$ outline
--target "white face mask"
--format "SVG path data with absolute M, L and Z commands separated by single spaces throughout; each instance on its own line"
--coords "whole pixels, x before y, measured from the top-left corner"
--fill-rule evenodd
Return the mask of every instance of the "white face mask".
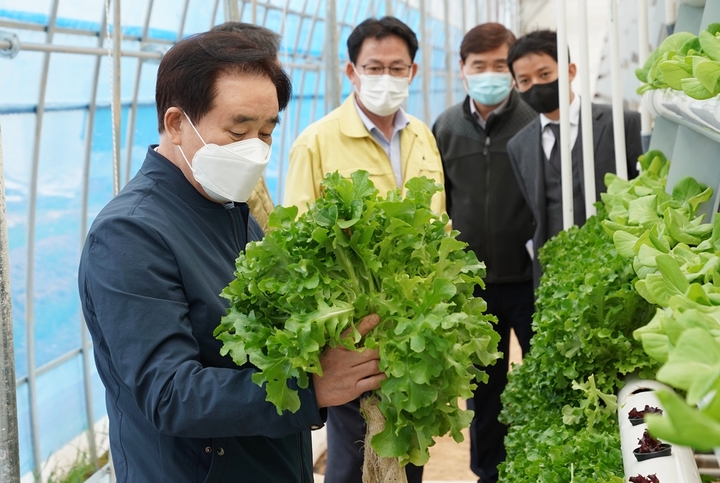
M 359 77 L 361 85 L 359 91 L 355 88 L 359 98 L 363 105 L 371 112 L 379 116 L 388 116 L 394 114 L 400 107 L 404 101 L 409 95 L 409 87 L 410 77 L 396 77 L 386 74 L 378 76 L 371 76 L 359 74 L 353 65 L 356 75 Z
M 190 168 L 195 179 L 211 199 L 223 203 L 228 201 L 243 202 L 247 201 L 269 160 L 271 153 L 271 147 L 257 137 L 236 142 L 221 146 L 216 144 L 206 144 L 187 115 L 185 114 L 192 128 L 204 144 L 194 155 L 192 164 L 189 163 L 181 146 L 178 146 L 183 157 Z

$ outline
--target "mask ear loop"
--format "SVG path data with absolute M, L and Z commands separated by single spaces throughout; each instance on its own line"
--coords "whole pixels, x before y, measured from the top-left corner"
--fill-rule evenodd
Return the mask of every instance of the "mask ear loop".
M 197 130 L 187 114 L 186 114 L 184 110 L 181 109 L 183 113 L 188 121 L 190 125 L 202 142 L 203 142 L 204 146 L 208 146 L 207 145 Z M 177 146 L 180 151 L 189 168 L 193 171 L 193 168 L 180 145 Z
M 351 62 L 351 65 L 359 81 L 360 85 L 361 88 L 362 86 L 362 80 L 361 76 L 357 70 L 355 64 Z M 354 91 L 359 97 L 360 91 L 360 89 L 353 84 Z
M 183 113 L 188 121 L 192 128 L 201 140 L 205 146 L 207 145 L 200 134 L 199 133 L 187 114 L 186 114 L 184 110 L 181 109 Z
M 468 75 L 464 70 L 464 66 L 462 70 L 461 68 L 462 74 L 463 74 L 461 78 L 463 86 L 467 94 L 470 95 L 470 93 L 469 84 L 467 80 L 467 75 Z

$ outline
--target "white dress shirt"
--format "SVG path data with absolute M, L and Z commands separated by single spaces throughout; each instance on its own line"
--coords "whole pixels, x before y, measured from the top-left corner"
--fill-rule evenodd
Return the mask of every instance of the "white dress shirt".
M 570 129 L 571 149 L 573 148 L 578 137 L 579 130 L 580 112 L 581 103 L 579 95 L 574 95 L 574 99 L 570 104 L 569 114 L 570 122 Z M 555 121 L 548 118 L 548 117 L 541 113 L 540 118 L 542 134 L 542 144 L 544 153 L 547 159 L 550 159 L 551 152 L 555 142 L 555 137 L 552 131 L 546 126 L 551 123 L 559 124 L 559 121 Z
M 355 106 L 360 117 L 363 123 L 366 128 L 385 151 L 390 161 L 396 180 L 398 187 L 402 187 L 403 182 L 402 175 L 402 163 L 401 152 L 400 131 L 410 123 L 401 106 L 395 114 L 393 132 L 389 141 L 383 133 L 362 110 L 355 99 Z

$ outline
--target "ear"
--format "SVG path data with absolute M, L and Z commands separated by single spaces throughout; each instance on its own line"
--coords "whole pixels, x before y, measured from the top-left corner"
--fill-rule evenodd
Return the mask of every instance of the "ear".
M 570 63 L 568 67 L 569 73 L 569 81 L 571 82 L 573 81 L 575 77 L 577 72 L 577 68 L 576 64 L 572 63 Z
M 462 59 L 459 59 L 459 63 L 460 75 L 461 79 L 465 80 L 464 65 L 464 63 Z
M 415 77 L 417 73 L 418 69 L 418 64 L 414 62 L 413 63 L 411 69 L 410 78 L 409 83 L 411 83 Z
M 167 134 L 168 138 L 173 144 L 178 145 L 182 144 L 182 124 L 186 119 L 182 110 L 177 107 L 171 107 L 165 112 L 164 119 L 164 123 L 165 133 Z
M 346 75 L 350 81 L 355 87 L 359 89 L 360 82 L 352 62 L 348 62 L 346 65 L 346 72 L 345 70 Z

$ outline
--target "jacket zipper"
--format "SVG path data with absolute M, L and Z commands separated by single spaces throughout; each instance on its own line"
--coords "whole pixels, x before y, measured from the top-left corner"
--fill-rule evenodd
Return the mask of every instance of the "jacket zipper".
M 240 246 L 238 231 L 238 224 L 236 218 L 237 214 L 237 210 L 233 202 L 228 202 L 223 205 L 226 209 L 231 219 L 232 225 L 233 235 L 234 235 L 238 251 L 238 253 L 243 249 Z
M 303 454 L 302 447 L 303 449 L 302 438 L 302 433 L 298 433 L 299 454 L 300 460 L 301 479 L 301 483 L 305 483 L 305 476 L 304 469 Z
M 487 168 L 485 198 L 486 196 L 485 209 L 485 218 L 484 222 L 485 226 L 485 233 L 489 233 L 490 191 L 491 166 L 490 163 L 489 151 L 491 143 L 491 139 L 489 135 L 486 138 L 483 153 L 484 154 Z M 492 244 L 488 244 L 488 260 L 493 260 L 491 252 L 492 248 Z

